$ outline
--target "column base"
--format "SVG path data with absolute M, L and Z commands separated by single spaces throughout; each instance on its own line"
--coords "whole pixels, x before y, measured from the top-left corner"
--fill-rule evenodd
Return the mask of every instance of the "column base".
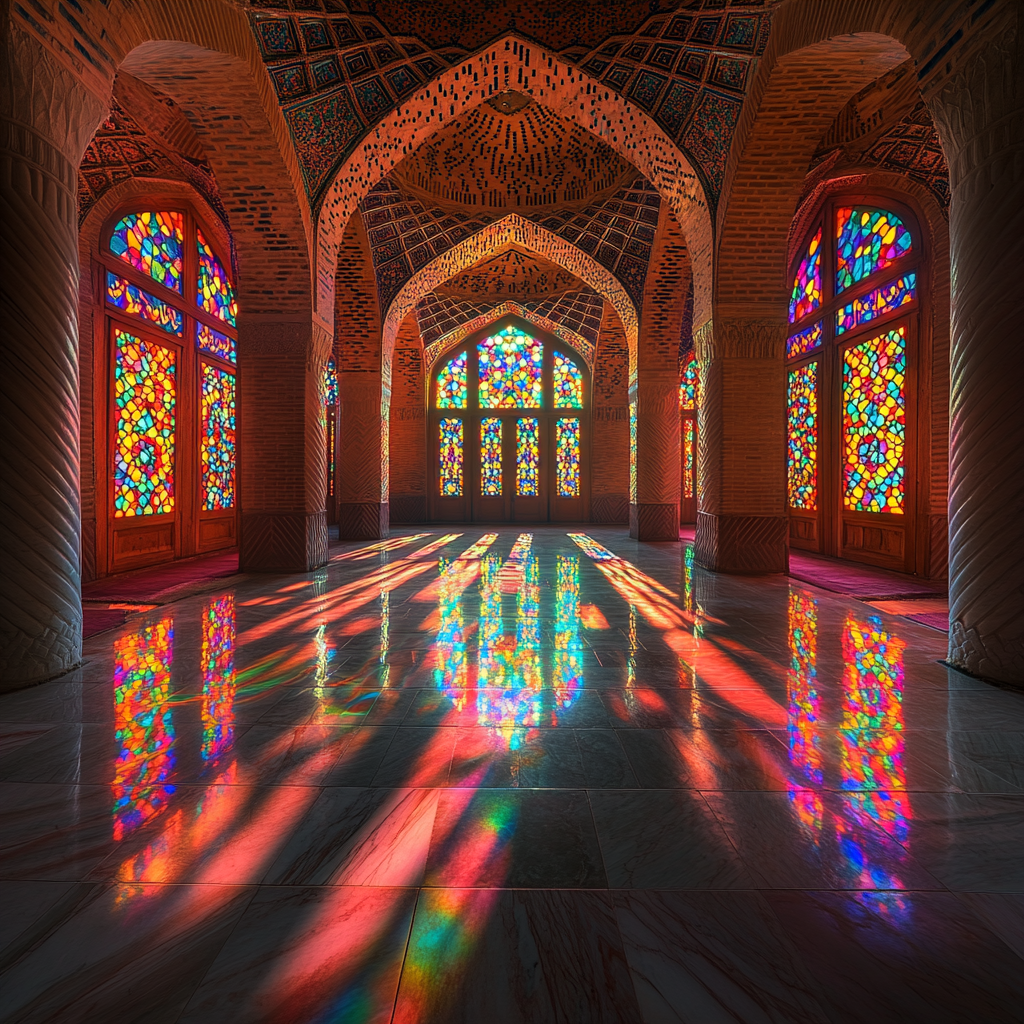
M 695 531 L 695 556 L 699 564 L 712 571 L 741 574 L 784 573 L 788 571 L 788 516 L 721 516 L 699 511 Z
M 240 571 L 267 572 L 306 572 L 326 564 L 328 557 L 328 542 L 326 512 L 322 510 L 314 513 L 292 513 L 242 512 L 240 516 L 239 560 Z
M 680 532 L 679 527 L 680 515 L 678 503 L 642 503 L 629 505 L 630 536 L 635 539 L 648 542 L 667 541 L 679 541 Z
M 388 502 L 340 502 L 339 507 L 339 536 L 342 541 L 361 540 L 376 540 L 388 537 L 390 521 Z

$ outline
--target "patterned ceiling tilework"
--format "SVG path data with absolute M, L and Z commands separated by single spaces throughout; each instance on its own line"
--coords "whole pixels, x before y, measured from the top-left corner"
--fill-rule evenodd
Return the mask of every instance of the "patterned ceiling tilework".
M 455 329 L 465 322 L 486 315 L 497 304 L 492 301 L 473 302 L 456 300 L 436 290 L 427 294 L 416 304 L 415 311 L 421 337 L 425 346 L 429 346 Z
M 883 169 L 896 171 L 925 185 L 933 194 L 943 210 L 948 211 L 950 200 L 950 189 L 948 169 L 936 129 L 926 106 L 922 101 L 910 114 L 884 134 L 866 154 L 866 158 Z
M 488 258 L 446 282 L 438 292 L 454 299 L 476 301 L 482 298 L 495 299 L 506 296 L 521 300 L 534 299 L 582 287 L 582 283 L 566 269 L 539 258 L 535 255 L 512 248 Z

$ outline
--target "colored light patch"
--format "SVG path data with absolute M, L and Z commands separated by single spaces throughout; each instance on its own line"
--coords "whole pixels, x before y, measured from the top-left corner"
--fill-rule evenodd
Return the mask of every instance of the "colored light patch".
M 447 362 L 437 376 L 436 387 L 436 400 L 437 408 L 456 408 L 463 409 L 467 408 L 468 400 L 467 352 L 463 352 Z
M 696 436 L 696 425 L 693 417 L 687 417 L 683 424 L 683 498 L 692 499 L 695 495 Z
M 109 303 L 120 310 L 144 320 L 169 333 L 182 336 L 184 327 L 184 316 L 180 311 L 145 291 L 133 285 L 125 279 L 108 271 L 106 292 Z
M 699 386 L 699 361 L 694 357 L 689 360 L 684 369 L 680 383 L 679 400 L 679 407 L 683 410 L 691 410 L 696 408 L 700 401 Z
M 502 422 L 500 418 L 488 417 L 481 420 L 480 432 L 481 454 L 481 495 L 486 496 L 502 496 Z
M 889 266 L 912 250 L 912 236 L 900 218 L 890 211 L 858 207 L 843 207 L 836 210 L 836 290 L 837 294 L 874 273 Z
M 788 373 L 787 410 L 788 456 L 787 470 L 789 503 L 792 508 L 817 510 L 817 474 L 818 428 L 816 380 L 818 362 L 814 361 Z
M 516 435 L 516 493 L 520 496 L 537 496 L 539 492 L 539 420 L 535 418 L 524 418 L 517 420 Z
M 787 339 L 787 358 L 794 358 L 813 351 L 821 346 L 823 333 L 823 323 L 820 321 Z
M 458 497 L 463 495 L 463 471 L 464 439 L 463 420 L 454 418 L 443 418 L 439 424 L 439 452 L 440 474 L 439 489 L 441 497 Z
M 556 421 L 556 489 L 559 497 L 570 498 L 578 497 L 580 493 L 580 420 L 576 418 L 561 418 Z
M 844 354 L 843 390 L 844 482 L 844 507 L 850 510 L 902 514 L 905 496 L 905 408 L 906 328 L 901 326 L 850 348 Z
M 911 272 L 894 281 L 871 291 L 838 310 L 836 314 L 836 332 L 837 336 L 880 317 L 916 299 L 916 272 Z
M 231 363 L 236 364 L 236 343 L 231 337 L 215 330 L 204 324 L 196 323 L 196 343 L 198 350 Z
M 208 511 L 233 508 L 235 503 L 235 472 L 236 446 L 235 435 L 235 375 L 205 363 L 202 367 L 201 436 L 201 458 L 204 508 Z
M 137 270 L 167 288 L 182 293 L 183 252 L 184 242 L 183 214 L 176 212 L 165 211 L 161 212 L 144 211 L 130 214 L 118 221 L 113 230 L 109 243 L 110 251 Z
M 787 692 L 788 696 L 787 721 L 789 760 L 800 776 L 797 784 L 809 782 L 821 785 L 823 781 L 823 761 L 820 732 L 820 695 L 817 688 L 816 657 L 817 649 L 817 602 L 811 597 L 795 590 L 790 590 L 788 612 L 790 665 L 787 675 Z M 815 814 L 813 819 L 820 821 L 820 815 Z
M 821 252 L 822 230 L 820 227 L 813 237 L 799 265 L 794 279 L 789 310 L 789 322 L 794 323 L 804 318 L 821 304 L 822 296 L 821 269 Z
M 583 388 L 582 373 L 575 362 L 557 351 L 553 351 L 553 381 L 554 403 L 555 408 L 567 408 L 578 409 L 583 407 Z
M 234 289 L 223 266 L 204 237 L 202 231 L 197 230 L 198 273 L 197 288 L 197 304 L 208 313 L 227 323 L 232 327 L 236 326 L 237 303 Z
M 478 394 L 480 407 L 489 409 L 506 408 L 539 408 L 542 404 L 542 377 L 543 347 L 542 342 L 511 326 L 480 342 L 478 346 L 479 378 Z
M 114 517 L 124 517 L 172 512 L 174 508 L 175 419 L 176 411 L 176 365 L 174 351 L 114 328 L 116 433 L 113 490 Z
M 234 705 L 236 686 L 234 662 L 235 630 L 235 603 L 232 594 L 207 603 L 203 616 L 202 662 L 203 676 L 203 694 L 201 714 L 203 734 L 201 754 L 204 761 L 214 761 L 230 748 L 234 737 Z

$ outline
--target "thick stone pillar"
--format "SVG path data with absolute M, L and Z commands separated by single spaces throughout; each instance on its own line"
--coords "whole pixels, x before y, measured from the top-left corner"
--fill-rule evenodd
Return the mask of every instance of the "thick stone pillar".
M 244 314 L 243 295 L 239 320 L 239 420 L 240 568 L 244 571 L 305 572 L 327 562 L 326 481 L 326 429 L 321 387 L 322 372 L 330 352 L 330 333 L 307 319 L 277 319 L 264 314 Z
M 361 540 L 386 538 L 389 532 L 388 477 L 388 433 L 390 396 L 379 371 L 344 370 L 339 376 L 339 397 L 341 408 L 341 420 L 339 434 L 339 532 L 341 540 Z
M 641 541 L 679 541 L 680 449 L 677 370 L 640 370 L 636 387 L 630 390 L 631 417 L 635 414 L 636 447 L 635 494 L 631 494 L 630 511 L 630 536 Z
M 950 663 L 972 674 L 1024 687 L 1024 335 L 1019 324 L 1024 292 L 1024 12 L 1016 10 L 1016 28 L 992 43 L 946 88 L 933 108 L 947 152 L 952 190 L 950 213 L 952 285 L 949 528 Z
M 694 551 L 700 564 L 715 571 L 741 573 L 785 572 L 788 566 L 788 531 L 785 466 L 785 370 L 783 356 L 787 325 L 766 319 L 732 319 L 707 323 L 695 332 L 696 349 L 701 368 L 702 395 L 699 411 L 699 440 L 698 509 Z

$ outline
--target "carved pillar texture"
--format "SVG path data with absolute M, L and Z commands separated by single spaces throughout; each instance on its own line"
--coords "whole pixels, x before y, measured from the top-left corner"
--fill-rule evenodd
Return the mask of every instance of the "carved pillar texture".
M 387 389 L 383 388 L 381 372 L 346 370 L 339 379 L 341 418 L 338 453 L 340 478 L 339 527 L 341 540 L 381 539 L 389 535 L 388 482 L 387 478 L 389 403 Z
M 785 572 L 788 566 L 785 460 L 785 371 L 783 357 L 786 326 L 762 319 L 733 319 L 707 323 L 695 333 L 697 355 L 701 366 L 702 395 L 699 416 L 698 510 L 694 553 L 701 564 L 716 571 L 743 573 Z
M 974 675 L 1024 687 L 1024 357 L 1019 313 L 1024 301 L 1024 142 L 1024 14 L 1018 10 L 1016 32 L 1009 31 L 954 78 L 933 107 L 948 151 L 952 191 L 950 214 L 952 281 L 949 521 L 950 663 Z
M 0 470 L 0 690 L 47 679 L 80 661 L 82 624 L 80 581 L 79 415 L 77 308 L 78 266 L 74 163 L 46 138 L 26 126 L 5 119 L 0 122 L 0 294 L 3 322 L 0 338 L 0 392 L 2 396 Z
M 263 315 L 239 315 L 239 417 L 240 568 L 244 571 L 302 572 L 321 566 L 327 562 L 326 485 L 326 422 L 321 390 L 322 372 L 330 351 L 329 333 L 309 322 L 275 320 Z
M 641 369 L 635 394 L 637 426 L 636 487 L 636 502 L 630 506 L 630 536 L 643 541 L 679 541 L 680 458 L 679 451 L 678 372 Z

